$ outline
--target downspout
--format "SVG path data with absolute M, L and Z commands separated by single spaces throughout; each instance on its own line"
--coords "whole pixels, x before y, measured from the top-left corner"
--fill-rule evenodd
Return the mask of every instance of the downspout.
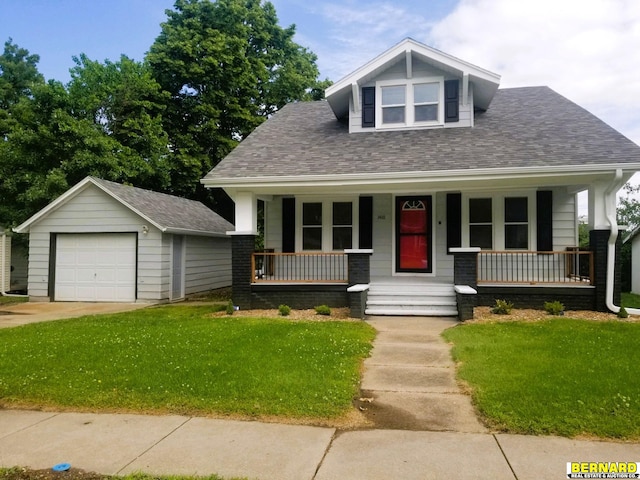
M 12 294 L 5 292 L 4 288 L 6 277 L 5 271 L 6 271 L 5 264 L 6 266 L 6 240 L 7 236 L 5 231 L 3 230 L 2 234 L 1 251 L 1 257 L 0 266 L 1 270 L 0 279 L 0 295 L 10 297 L 28 297 L 28 295 Z
M 614 178 L 605 192 L 604 200 L 605 202 L 606 216 L 610 226 L 610 234 L 608 242 L 605 300 L 606 307 L 612 312 L 617 313 L 620 311 L 620 306 L 614 305 L 613 301 L 615 276 L 616 244 L 619 233 L 616 216 L 616 197 L 617 191 L 621 188 L 622 170 L 617 168 Z M 625 308 L 629 314 L 640 315 L 640 309 L 634 308 Z

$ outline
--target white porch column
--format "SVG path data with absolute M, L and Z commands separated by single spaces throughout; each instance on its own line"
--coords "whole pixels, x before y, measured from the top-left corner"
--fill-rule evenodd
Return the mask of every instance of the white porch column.
M 234 199 L 235 203 L 235 232 L 245 234 L 257 234 L 257 199 L 254 193 L 250 192 L 237 192 Z
M 616 208 L 616 198 L 615 194 L 611 195 L 607 195 L 607 189 L 610 188 L 611 180 L 599 182 L 590 185 L 588 192 L 588 220 L 589 230 L 610 230 L 611 228 L 607 215 L 608 212 L 615 212 Z

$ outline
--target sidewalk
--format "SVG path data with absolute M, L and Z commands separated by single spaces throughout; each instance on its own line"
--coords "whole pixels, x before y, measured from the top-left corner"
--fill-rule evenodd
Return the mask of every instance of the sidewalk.
M 26 466 L 36 469 L 50 468 L 57 463 L 70 463 L 72 467 L 107 474 L 123 474 L 140 471 L 152 474 L 217 475 L 255 479 L 299 480 L 402 479 L 511 479 L 566 478 L 566 463 L 572 461 L 591 462 L 640 461 L 640 445 L 517 435 L 389 430 L 373 430 L 341 432 L 328 428 L 171 416 L 77 413 L 64 413 L 0 410 L 0 466 Z

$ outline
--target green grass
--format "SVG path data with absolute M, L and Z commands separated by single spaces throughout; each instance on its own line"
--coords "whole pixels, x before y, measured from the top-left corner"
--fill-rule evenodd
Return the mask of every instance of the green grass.
M 0 305 L 5 305 L 19 303 L 23 303 L 28 301 L 28 297 L 18 297 L 6 296 L 0 295 Z
M 301 418 L 327 418 L 338 417 L 348 412 L 358 387 L 361 362 L 368 354 L 375 331 L 363 322 L 312 322 L 236 317 L 211 317 L 212 306 L 165 306 L 118 314 L 97 316 L 35 324 L 0 331 L 0 403 L 22 405 L 168 412 L 186 414 L 237 414 L 253 416 L 281 416 Z
M 152 475 L 141 473 L 135 473 L 122 476 L 118 476 L 98 474 L 72 469 L 58 476 L 67 480 L 94 480 L 98 479 L 125 480 L 224 480 L 224 478 L 217 475 L 200 476 L 156 475 Z M 0 467 L 0 479 L 5 480 L 42 480 L 43 476 L 40 471 L 19 467 L 4 468 Z M 48 473 L 48 477 L 57 477 L 52 473 Z M 238 477 L 228 480 L 243 480 Z
M 600 437 L 636 439 L 640 438 L 640 383 L 638 379 L 640 324 L 625 322 L 600 322 L 566 319 L 555 319 L 537 322 L 517 322 L 463 325 L 444 332 L 444 337 L 454 344 L 453 357 L 459 363 L 458 376 L 470 385 L 474 402 L 490 426 L 503 431 L 531 434 L 555 434 L 564 436 L 593 435 Z
M 624 307 L 640 308 L 640 295 L 631 293 L 622 293 L 622 297 L 621 302 Z

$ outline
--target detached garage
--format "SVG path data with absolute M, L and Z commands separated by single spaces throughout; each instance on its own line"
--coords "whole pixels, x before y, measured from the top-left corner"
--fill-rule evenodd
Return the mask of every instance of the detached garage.
M 28 290 L 30 301 L 85 301 L 106 302 L 177 301 L 187 295 L 231 285 L 231 241 L 225 233 L 234 229 L 233 225 L 199 202 L 94 178 L 87 177 L 14 230 L 19 233 L 29 233 L 29 257 Z

